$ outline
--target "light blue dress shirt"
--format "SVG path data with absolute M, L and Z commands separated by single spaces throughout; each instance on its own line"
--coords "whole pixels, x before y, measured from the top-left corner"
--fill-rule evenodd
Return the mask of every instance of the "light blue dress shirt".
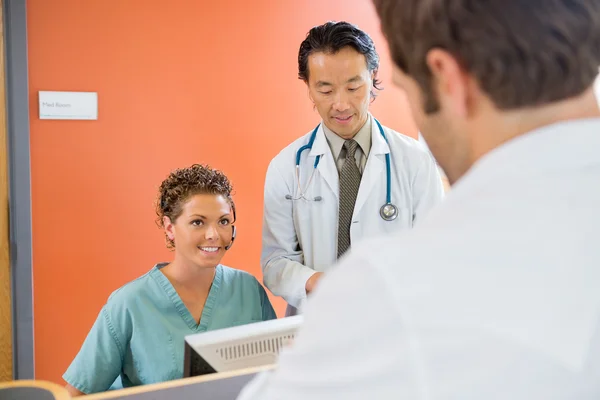
M 155 265 L 149 272 L 112 293 L 99 315 L 76 357 L 63 376 L 70 385 L 87 394 L 104 391 L 121 385 L 127 387 L 183 378 L 184 336 L 196 333 L 266 320 L 275 319 L 276 315 L 264 289 L 254 277 L 246 272 L 218 265 L 206 302 L 198 325 L 168 279 L 160 270 L 167 263 Z

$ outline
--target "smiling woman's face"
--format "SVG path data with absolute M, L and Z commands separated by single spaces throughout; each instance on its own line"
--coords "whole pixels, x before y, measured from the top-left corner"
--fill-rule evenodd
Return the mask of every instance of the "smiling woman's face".
M 219 264 L 226 251 L 225 247 L 232 242 L 232 229 L 233 217 L 231 205 L 225 196 L 210 194 L 197 194 L 192 196 L 183 204 L 181 213 L 173 223 L 167 216 L 163 220 L 167 236 L 175 242 L 176 257 L 187 263 L 203 268 L 214 268 Z

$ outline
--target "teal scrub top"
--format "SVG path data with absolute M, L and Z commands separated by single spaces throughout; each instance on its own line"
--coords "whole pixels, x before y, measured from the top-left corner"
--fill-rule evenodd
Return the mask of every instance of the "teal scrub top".
M 276 315 L 264 289 L 254 277 L 246 272 L 219 265 L 216 269 L 215 276 L 204 307 L 199 324 L 197 324 L 168 279 L 160 270 L 166 263 L 157 265 L 146 274 L 113 292 L 104 306 L 76 357 L 63 376 L 67 383 L 86 394 L 107 391 L 119 377 L 123 387 L 128 387 L 183 378 L 184 336 L 201 332 L 273 319 Z

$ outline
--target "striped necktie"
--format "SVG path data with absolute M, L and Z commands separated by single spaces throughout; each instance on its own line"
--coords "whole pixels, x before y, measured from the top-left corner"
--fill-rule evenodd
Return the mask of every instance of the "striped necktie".
M 355 159 L 355 153 L 358 147 L 358 143 L 355 140 L 351 139 L 345 141 L 344 146 L 346 150 L 346 156 L 340 172 L 339 185 L 339 202 L 338 225 L 338 259 L 346 252 L 350 246 L 350 228 L 352 221 L 353 212 L 360 184 L 361 175 Z

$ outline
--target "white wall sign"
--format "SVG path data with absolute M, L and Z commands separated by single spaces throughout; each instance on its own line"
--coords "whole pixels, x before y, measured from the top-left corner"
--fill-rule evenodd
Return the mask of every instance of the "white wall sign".
M 98 120 L 98 97 L 96 92 L 69 92 L 47 91 L 39 91 L 39 119 L 70 120 Z

